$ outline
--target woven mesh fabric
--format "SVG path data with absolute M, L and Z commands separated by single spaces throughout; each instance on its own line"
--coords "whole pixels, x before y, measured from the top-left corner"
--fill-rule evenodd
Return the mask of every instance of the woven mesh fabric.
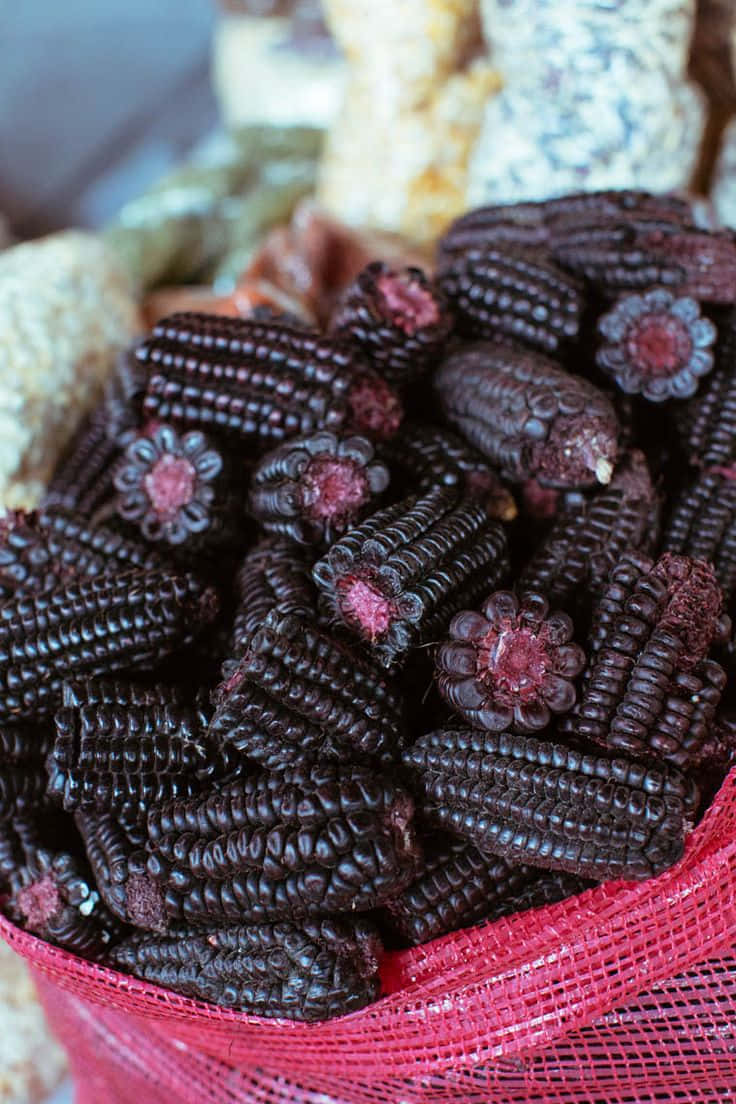
M 81 960 L 0 921 L 0 932 L 33 966 L 54 1025 L 68 1048 L 81 1085 L 80 1103 L 152 1104 L 165 1099 L 204 1104 L 256 1101 L 266 1104 L 380 1104 L 464 1101 L 522 1102 L 534 1096 L 539 1102 L 633 1104 L 662 1100 L 715 1101 L 736 1084 L 736 769 L 688 842 L 682 862 L 656 879 L 642 883 L 608 883 L 565 902 L 455 934 L 422 947 L 388 956 L 382 973 L 386 995 L 372 1007 L 330 1023 L 311 1025 L 266 1021 L 191 1001 Z

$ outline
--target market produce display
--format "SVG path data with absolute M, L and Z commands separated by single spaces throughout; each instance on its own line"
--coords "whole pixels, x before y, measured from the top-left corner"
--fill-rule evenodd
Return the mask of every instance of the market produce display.
M 346 284 L 319 328 L 271 306 L 243 319 L 188 312 L 170 315 L 123 355 L 104 395 L 57 465 L 38 511 L 7 511 L 0 524 L 0 888 L 12 922 L 74 953 L 194 998 L 266 1017 L 312 1021 L 350 1013 L 380 998 L 382 954 L 575 894 L 596 882 L 653 878 L 675 864 L 736 753 L 729 675 L 735 661 L 729 605 L 736 580 L 733 407 L 736 336 L 736 235 L 699 229 L 680 200 L 631 190 L 477 210 L 459 219 L 440 242 L 437 274 L 378 258 Z

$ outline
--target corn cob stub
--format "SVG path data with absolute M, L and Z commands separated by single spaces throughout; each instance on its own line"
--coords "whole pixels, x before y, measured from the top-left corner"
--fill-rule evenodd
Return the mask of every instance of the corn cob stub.
M 436 676 L 440 693 L 449 704 L 476 727 L 499 731 L 512 727 L 522 732 L 546 728 L 553 714 L 568 712 L 575 702 L 575 678 L 583 669 L 586 659 L 583 648 L 571 642 L 574 630 L 572 620 L 563 612 L 550 612 L 546 599 L 540 594 L 527 592 L 518 597 L 511 591 L 496 591 L 484 602 L 480 612 L 465 610 L 456 614 L 450 625 L 450 641 L 439 646 L 436 659 Z

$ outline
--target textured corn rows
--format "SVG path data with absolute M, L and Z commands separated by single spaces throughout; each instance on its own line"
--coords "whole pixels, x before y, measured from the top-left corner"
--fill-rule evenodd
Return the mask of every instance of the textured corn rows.
M 196 314 L 173 315 L 154 328 L 152 337 L 138 348 L 137 357 L 150 369 L 143 411 L 150 417 L 237 436 L 262 450 L 288 437 L 307 434 L 323 428 L 337 431 L 351 426 L 372 436 L 391 436 L 401 420 L 401 405 L 389 386 L 357 359 L 349 345 L 276 323 L 268 324 Z
M 173 575 L 167 571 L 153 570 L 109 574 L 55 588 L 35 598 L 11 599 L 0 607 L 0 719 L 42 718 L 49 715 L 61 703 L 63 679 L 84 675 L 93 676 L 146 663 L 192 641 L 198 630 L 216 614 L 216 595 L 189 574 Z
M 248 499 L 249 512 L 266 531 L 305 544 L 318 544 L 326 546 L 368 512 L 372 503 L 389 485 L 389 473 L 385 465 L 374 459 L 374 447 L 365 437 L 340 437 L 324 431 L 308 437 L 293 438 L 263 457 L 253 472 Z
M 343 294 L 330 320 L 330 331 L 336 336 L 355 345 L 376 367 L 382 376 L 394 387 L 402 389 L 413 383 L 439 359 L 452 329 L 453 319 L 441 294 L 419 268 L 395 270 L 378 260 L 366 266 Z
M 700 474 L 693 483 L 683 489 L 676 500 L 666 528 L 662 544 L 663 550 L 709 561 L 714 567 L 717 579 L 726 600 L 730 599 L 736 586 L 736 470 L 725 468 L 706 471 Z
M 283 615 L 291 614 L 308 621 L 316 617 L 316 596 L 305 552 L 289 541 L 277 538 L 266 538 L 249 550 L 236 574 L 235 587 L 237 603 L 230 636 L 229 653 L 236 661 L 241 658 L 248 639 L 260 626 L 269 612 L 274 610 Z
M 463 347 L 448 357 L 435 375 L 435 390 L 444 414 L 472 444 L 501 467 L 506 478 L 521 482 L 534 477 L 544 485 L 564 488 L 609 482 L 617 456 L 619 428 L 614 410 L 608 399 L 582 378 L 569 376 L 560 366 L 540 354 L 501 344 L 479 343 Z
M 697 395 L 675 413 L 675 419 L 679 426 L 684 447 L 689 461 L 707 470 L 719 466 L 729 466 L 736 458 L 736 311 L 732 311 L 719 327 L 719 341 L 716 356 L 716 368 L 706 379 Z
M 422 496 L 413 496 L 373 515 L 334 544 L 326 556 L 316 563 L 312 573 L 320 591 L 320 607 L 332 623 L 345 624 L 368 645 L 381 663 L 389 667 L 405 656 L 409 649 L 431 639 L 460 607 L 473 604 L 482 594 L 493 588 L 508 570 L 504 529 L 489 519 L 481 505 L 460 499 L 453 489 L 435 489 Z
M 383 922 L 395 939 L 408 946 L 421 944 L 486 918 L 494 917 L 509 897 L 518 893 L 532 878 L 531 867 L 512 867 L 502 858 L 490 858 L 463 841 L 448 837 L 431 848 L 428 840 L 425 849 L 427 854 L 419 876 L 384 906 Z
M 508 337 L 551 354 L 556 353 L 562 345 L 578 337 L 586 299 L 577 280 L 532 252 L 488 247 L 470 248 L 440 268 L 439 284 L 454 311 L 460 331 L 472 338 Z
M 346 767 L 327 765 L 260 773 L 229 785 L 199 801 L 175 802 L 148 811 L 149 850 L 148 872 L 162 887 L 166 914 L 174 920 L 214 923 L 270 920 L 372 908 L 392 896 L 413 878 L 419 850 L 411 825 L 413 804 L 407 793 L 387 779 L 358 766 Z
M 161 891 L 146 870 L 147 855 L 129 836 L 114 815 L 106 812 L 80 811 L 75 812 L 75 822 L 84 844 L 87 856 L 100 896 L 111 913 L 124 923 L 142 927 L 150 931 L 165 932 L 167 924 Z
M 213 928 L 205 934 L 184 927 L 164 937 L 141 933 L 128 938 L 110 952 L 110 963 L 150 982 L 170 988 L 189 996 L 266 1017 L 278 1017 L 307 1021 L 324 1019 L 352 1012 L 375 1000 L 379 993 L 378 960 L 381 946 L 375 929 L 367 920 L 343 918 L 293 924 L 283 923 Z
M 379 670 L 294 615 L 282 616 L 273 610 L 250 638 L 240 664 L 218 695 L 218 707 L 209 730 L 210 738 L 223 747 L 231 746 L 270 769 L 318 758 L 369 757 L 391 763 L 405 739 L 402 695 Z
M 714 641 L 722 637 L 721 595 L 712 566 L 705 562 L 667 554 L 655 563 L 640 554 L 629 554 L 614 568 L 596 614 L 591 641 L 593 656 L 585 678 L 580 701 L 564 728 L 576 736 L 637 757 L 662 760 L 684 768 L 696 757 L 707 736 L 727 679 L 722 667 L 706 657 Z
M 34 727 L 30 725 L 0 726 L 0 763 L 3 769 L 0 778 L 0 821 L 6 821 L 34 813 L 48 806 L 44 761 L 52 744 L 52 733 L 48 727 Z
M 10 513 L 0 525 L 0 600 L 35 596 L 73 579 L 98 576 L 112 572 L 137 569 L 148 570 L 163 566 L 161 557 L 143 544 L 124 535 L 107 525 L 91 524 L 82 513 L 56 505 L 50 505 L 32 514 Z
M 439 258 L 441 267 L 458 254 L 487 247 L 514 247 L 537 248 L 541 256 L 546 252 L 553 232 L 575 227 L 593 215 L 597 221 L 637 218 L 655 218 L 660 222 L 677 226 L 692 225 L 692 211 L 688 201 L 672 195 L 660 196 L 630 189 L 618 191 L 583 192 L 543 201 L 479 207 L 456 219 L 439 242 Z
M 455 487 L 465 497 L 484 504 L 489 517 L 502 521 L 513 521 L 517 514 L 516 505 L 512 496 L 484 456 L 457 436 L 442 427 L 415 422 L 405 422 L 397 436 L 381 445 L 380 454 L 389 466 L 392 474 L 392 486 L 397 482 L 399 498 L 414 492 L 427 493 L 434 488 Z
M 99 959 L 120 935 L 120 926 L 101 902 L 89 873 L 75 857 L 62 851 L 56 852 L 43 848 L 24 848 L 23 864 L 14 871 L 10 878 L 10 894 L 7 907 L 12 918 L 43 938 L 83 957 Z
M 611 570 L 623 554 L 630 549 L 648 551 L 655 545 L 657 536 L 657 500 L 644 455 L 637 450 L 629 455 L 616 470 L 609 485 L 596 490 L 588 497 L 560 509 L 549 532 L 539 544 L 532 558 L 523 570 L 518 581 L 518 590 L 533 590 L 544 594 L 552 606 L 572 613 L 589 612 L 591 603 L 599 596 Z
M 684 777 L 674 772 L 652 769 L 622 760 L 598 758 L 546 740 L 465 729 L 449 729 L 426 734 L 404 753 L 404 764 L 425 817 L 436 826 L 459 834 L 485 853 L 498 855 L 511 862 L 527 863 L 598 880 L 610 878 L 644 879 L 665 869 L 681 856 L 693 794 Z

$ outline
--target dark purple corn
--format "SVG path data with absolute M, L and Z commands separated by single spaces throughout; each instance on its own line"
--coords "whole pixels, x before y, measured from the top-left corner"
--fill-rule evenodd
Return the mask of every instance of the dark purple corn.
M 56 505 L 50 505 L 36 513 L 9 512 L 0 524 L 0 599 L 28 597 L 41 594 L 68 581 L 136 568 L 147 569 L 164 566 L 161 557 L 146 547 L 143 543 L 124 536 L 108 525 L 92 525 L 81 513 Z
M 483 455 L 459 437 L 442 427 L 416 422 L 405 422 L 398 436 L 380 446 L 380 455 L 390 467 L 392 479 L 392 491 L 396 480 L 402 497 L 416 492 L 425 493 L 439 487 L 455 487 L 464 498 L 476 500 L 484 505 L 489 517 L 501 521 L 511 522 L 517 515 L 516 504 L 512 495 Z
M 562 267 L 588 279 L 598 291 L 607 296 L 614 296 L 629 290 L 636 291 L 659 285 L 677 290 L 678 295 L 692 297 L 702 302 L 728 304 L 736 302 L 736 238 L 731 231 L 710 232 L 651 217 L 576 220 L 551 229 L 550 246 L 554 258 Z
M 249 512 L 265 530 L 303 544 L 331 544 L 342 532 L 351 527 L 375 505 L 375 500 L 389 485 L 389 472 L 384 464 L 375 459 L 374 447 L 365 437 L 339 437 L 327 431 L 321 431 L 308 437 L 292 438 L 261 458 L 252 475 L 248 500 Z
M 155 661 L 176 649 L 187 645 L 217 612 L 216 595 L 192 575 L 153 571 L 128 571 L 58 587 L 33 599 L 11 599 L 0 607 L 0 719 L 26 720 L 46 717 L 61 704 L 63 680 L 106 674 L 120 668 L 132 668 Z
M 10 892 L 14 876 L 25 864 L 27 854 L 38 849 L 41 845 L 35 817 L 31 814 L 16 817 L 7 821 L 0 821 L 0 892 L 4 895 Z
M 84 706 L 168 706 L 190 705 L 193 697 L 192 688 L 158 683 L 132 682 L 120 679 L 85 679 L 65 681 L 62 691 L 62 704 L 64 708 L 79 709 Z
M 582 221 L 620 219 L 633 217 L 652 218 L 677 226 L 692 224 L 692 209 L 687 201 L 672 195 L 655 195 L 630 189 L 617 191 L 582 192 L 542 201 L 495 205 L 477 208 L 456 219 L 439 242 L 440 267 L 455 255 L 461 255 L 474 248 L 482 249 L 486 247 L 536 249 L 542 257 L 547 250 L 553 230 L 569 226 L 574 227 Z
M 320 607 L 333 624 L 344 624 L 368 646 L 381 663 L 388 667 L 403 658 L 410 649 L 434 638 L 436 633 L 442 631 L 457 610 L 473 603 L 500 581 L 507 571 L 506 540 L 502 526 L 489 519 L 481 504 L 461 499 L 453 488 L 433 490 L 422 496 L 413 496 L 373 515 L 338 541 L 314 567 L 313 574 L 320 591 Z
M 77 811 L 74 819 L 85 846 L 87 856 L 100 896 L 110 912 L 122 922 L 151 931 L 165 932 L 167 925 L 161 889 L 146 871 L 147 854 L 139 849 L 113 815 L 103 812 Z
M 573 713 L 565 721 L 565 729 L 576 736 L 635 757 L 687 767 L 706 739 L 727 678 L 722 668 L 707 657 L 712 644 L 722 638 L 728 627 L 721 616 L 722 596 L 712 566 L 704 561 L 666 553 L 655 563 L 638 554 L 626 554 L 614 569 L 595 615 L 591 634 L 592 660 L 584 679 L 580 700 Z
M 99 959 L 120 935 L 120 926 L 101 901 L 89 873 L 79 861 L 69 854 L 40 848 L 25 852 L 23 863 L 10 878 L 11 892 L 6 907 L 11 919 L 25 929 L 81 957 Z
M 217 709 L 209 730 L 211 740 L 224 747 L 231 746 L 269 769 L 318 758 L 373 757 L 386 762 L 393 761 L 404 741 L 403 696 L 379 669 L 352 654 L 347 648 L 295 616 L 272 612 L 249 640 L 239 667 L 217 693 Z
M 237 756 L 223 756 L 206 738 L 208 718 L 202 711 L 183 706 L 161 705 L 141 706 L 87 705 L 77 709 L 63 708 L 55 714 L 56 738 L 47 762 L 49 794 L 69 812 L 77 810 L 111 811 L 139 820 L 145 818 L 149 805 L 177 796 L 188 796 L 198 791 L 206 780 L 229 773 Z
M 681 857 L 695 793 L 692 784 L 676 771 L 651 768 L 622 759 L 599 758 L 551 742 L 520 735 L 457 729 L 430 732 L 404 753 L 404 767 L 425 818 L 438 827 L 459 834 L 485 853 L 499 855 L 511 863 L 523 863 L 600 880 L 619 878 L 641 880 L 661 872 Z
M 654 288 L 642 294 L 630 294 L 618 299 L 611 310 L 599 319 L 598 330 L 602 343 L 596 354 L 596 363 L 603 372 L 612 377 L 623 391 L 629 394 L 640 394 L 649 401 L 660 402 L 670 398 L 688 398 L 696 392 L 700 378 L 713 368 L 713 347 L 717 334 L 715 324 L 701 315 L 698 301 L 685 296 L 677 297 L 665 288 Z
M 108 957 L 112 965 L 146 981 L 197 999 L 263 1017 L 276 1017 L 302 1021 L 322 1021 L 353 1012 L 376 1000 L 381 990 L 378 970 L 382 949 L 376 929 L 366 919 L 342 917 L 311 921 L 216 928 L 200 932 L 184 928 L 164 937 L 136 934 L 115 947 Z
M 576 895 L 591 887 L 594 883 L 590 880 L 564 871 L 538 869 L 519 886 L 518 890 L 513 890 L 498 903 L 493 913 L 493 919 L 518 913 L 531 909 L 549 906 Z
M 520 483 L 534 477 L 543 485 L 562 488 L 609 483 L 617 457 L 619 428 L 612 403 L 587 380 L 568 374 L 560 366 L 540 354 L 502 344 L 480 343 L 463 347 L 447 358 L 436 373 L 434 387 L 445 416 L 470 442 L 500 467 L 504 476 Z
M 442 294 L 420 269 L 411 267 L 395 270 L 380 260 L 365 267 L 343 293 L 330 322 L 330 332 L 335 336 L 355 345 L 373 364 L 383 378 L 400 390 L 412 384 L 439 359 L 452 329 L 453 320 Z
M 260 541 L 246 555 L 235 577 L 236 609 L 230 640 L 230 654 L 237 662 L 241 658 L 250 637 L 261 625 L 270 611 L 274 610 L 283 615 L 292 614 L 306 621 L 314 621 L 316 617 L 316 592 L 311 577 L 311 571 L 305 552 L 290 541 L 272 537 Z
M 262 772 L 223 787 L 221 791 L 200 800 L 172 802 L 149 812 L 149 873 L 162 885 L 168 917 L 189 922 L 267 920 L 371 909 L 399 891 L 414 877 L 419 852 L 412 825 L 413 803 L 408 794 L 389 779 L 362 767 L 328 764 L 307 767 L 301 766 L 280 773 Z
M 657 499 L 644 455 L 635 449 L 616 470 L 609 485 L 598 489 L 572 503 L 562 505 L 551 529 L 537 547 L 534 555 L 522 572 L 517 584 L 518 590 L 533 590 L 544 594 L 552 606 L 574 614 L 589 607 L 591 602 L 600 595 L 610 571 L 623 553 L 631 549 L 650 550 L 656 541 L 658 508 Z
M 549 613 L 548 601 L 541 594 L 527 592 L 518 597 L 510 591 L 496 591 L 483 603 L 482 612 L 464 610 L 456 614 L 449 627 L 450 639 L 439 647 L 436 654 L 436 675 L 439 692 L 445 701 L 475 727 L 498 731 L 508 728 L 523 732 L 541 729 L 548 725 L 552 715 L 569 711 L 576 701 L 575 678 L 584 667 L 586 658 L 582 648 L 571 642 L 574 630 L 570 616 L 561 612 Z
M 686 455 L 690 462 L 706 469 L 731 465 L 736 458 L 736 312 L 730 312 L 726 320 L 719 328 L 719 338 L 716 350 L 716 369 L 703 381 L 699 393 L 687 403 L 677 407 L 675 415 Z
M 49 808 L 49 802 L 46 793 L 46 778 L 44 763 L 53 741 L 50 726 L 36 727 L 28 725 L 2 725 L 0 729 L 0 821 L 6 822 L 20 816 L 32 815 Z
M 149 417 L 207 431 L 235 435 L 262 452 L 289 437 L 309 434 L 319 429 L 350 430 L 383 440 L 397 431 L 403 413 L 396 393 L 344 343 L 277 323 L 264 323 L 192 313 L 172 315 L 154 327 L 152 336 L 137 351 L 138 360 L 147 365 L 150 372 L 144 409 Z
M 663 550 L 709 561 L 714 567 L 717 580 L 727 602 L 736 590 L 736 466 L 711 469 L 701 473 L 693 483 L 681 490 L 674 502 L 662 543 Z
M 234 509 L 225 480 L 222 456 L 201 432 L 195 430 L 180 434 L 169 425 L 160 423 L 149 432 L 142 431 L 130 441 L 115 471 L 114 483 L 117 491 L 116 508 L 120 517 L 138 527 L 146 540 L 192 549 L 216 543 L 226 536 L 228 515 Z
M 471 844 L 447 837 L 431 845 L 429 839 L 423 847 L 425 856 L 421 871 L 414 881 L 382 908 L 381 919 L 394 938 L 404 946 L 416 946 L 495 915 L 508 897 L 516 895 L 538 873 L 527 866 L 510 866 L 503 858 L 493 858 L 481 853 Z
M 476 339 L 509 337 L 553 355 L 565 344 L 577 338 L 586 304 L 583 287 L 577 280 L 534 253 L 495 247 L 472 247 L 440 268 L 439 283 L 456 317 L 458 329 L 466 336 Z

